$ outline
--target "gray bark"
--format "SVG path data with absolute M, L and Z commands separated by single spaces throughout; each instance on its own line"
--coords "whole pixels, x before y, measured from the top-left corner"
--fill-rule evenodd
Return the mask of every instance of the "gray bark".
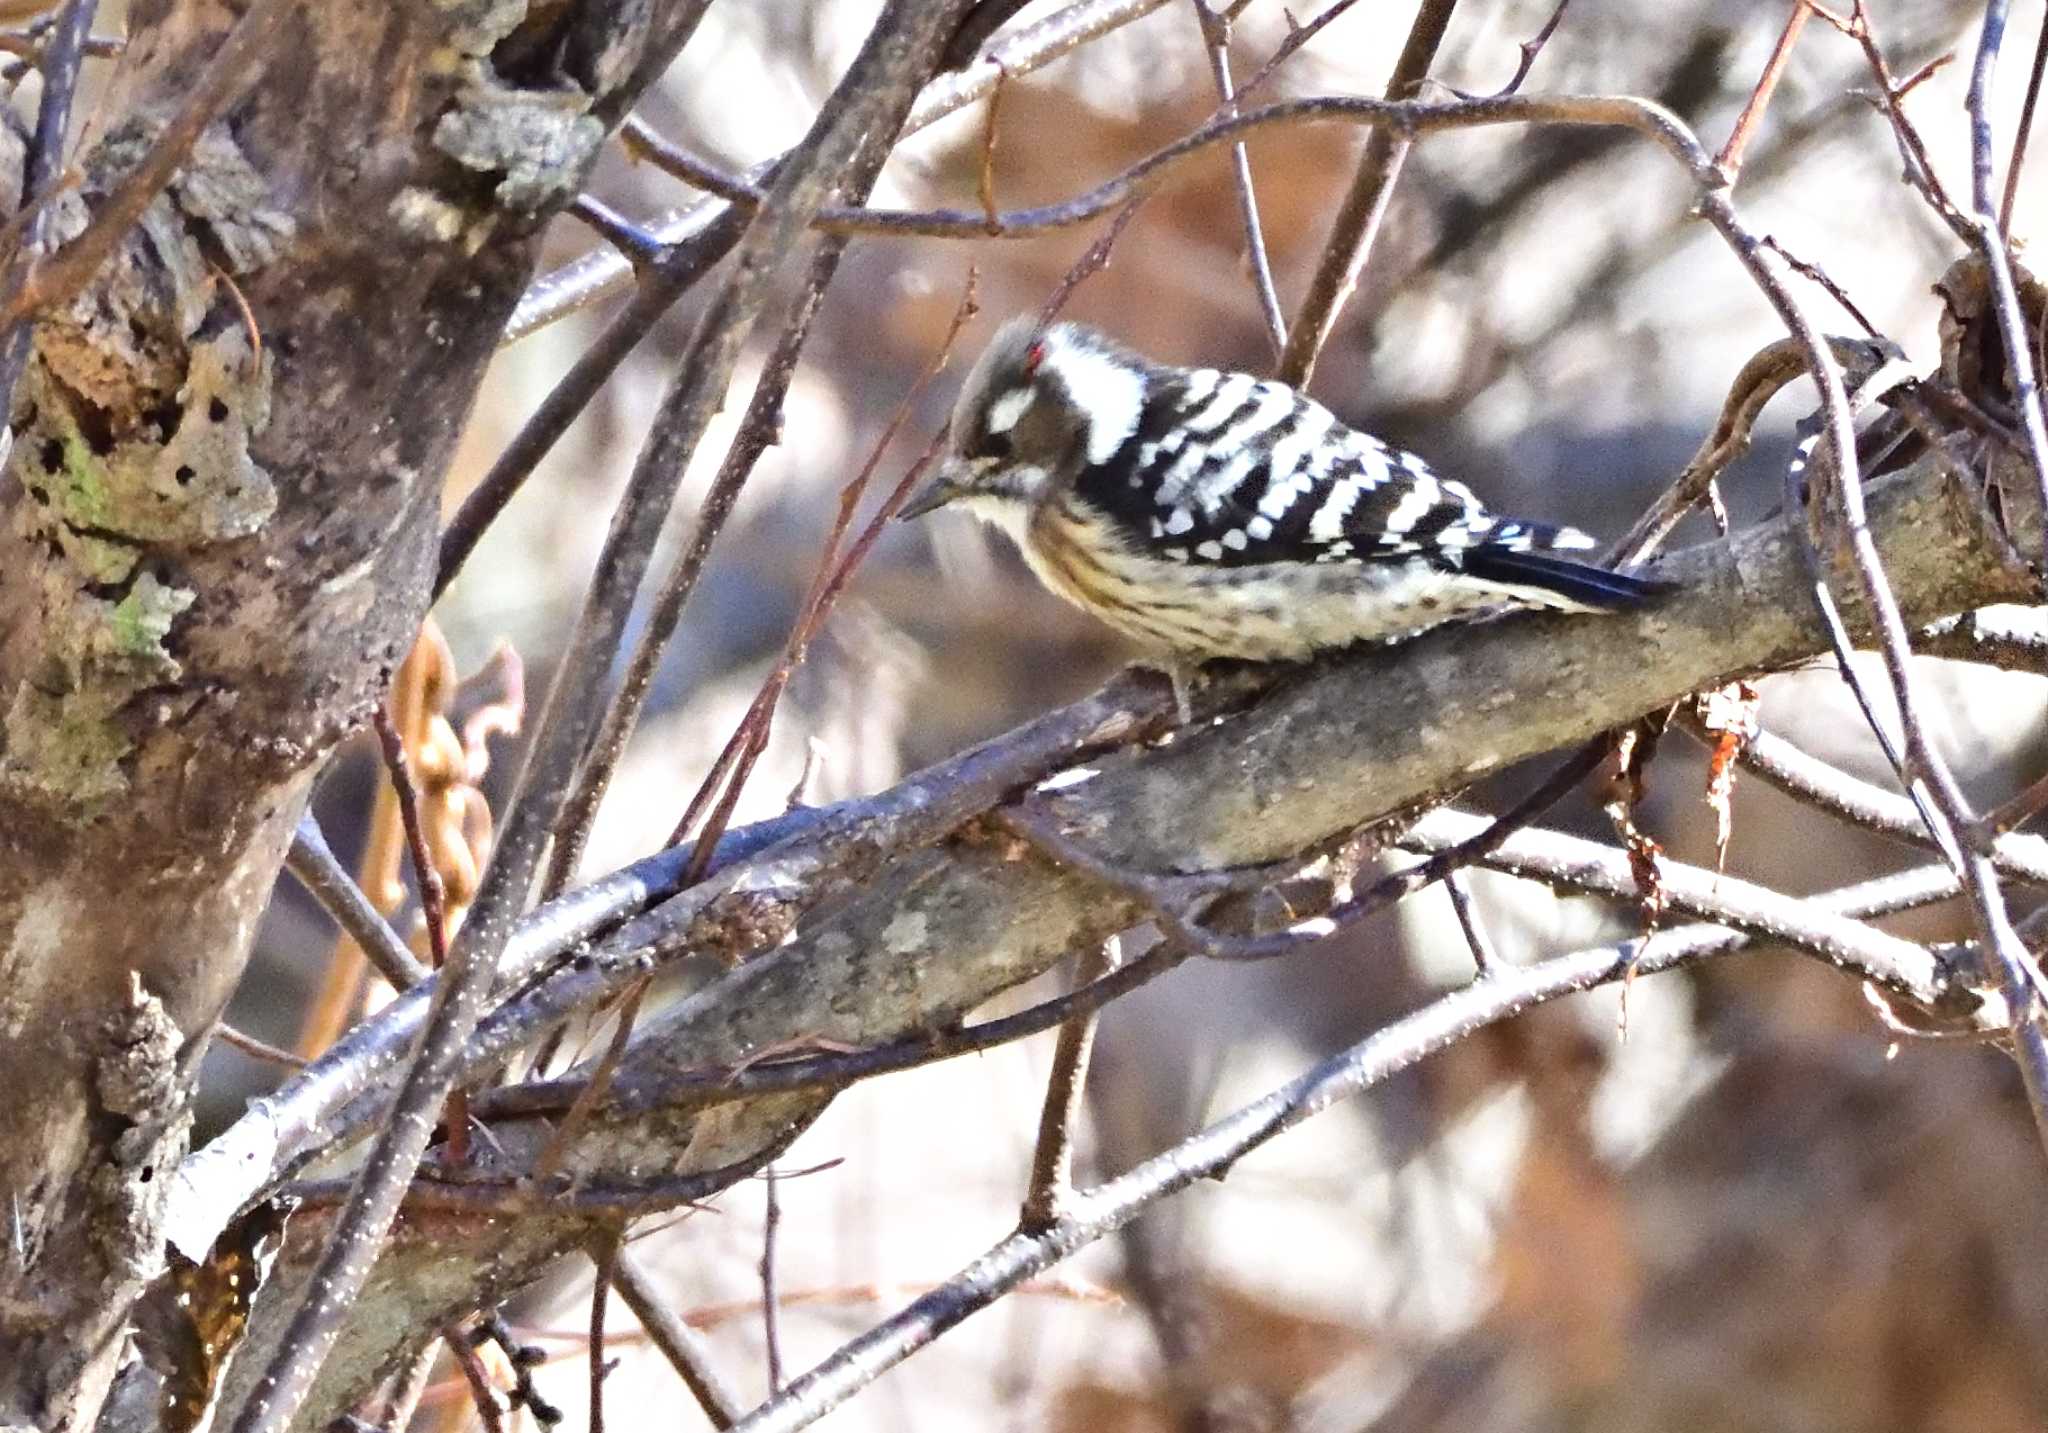
M 162 1192 L 186 1145 L 190 1086 L 206 1035 L 235 983 L 311 777 L 337 739 L 361 720 L 418 629 L 433 563 L 441 475 L 504 322 L 529 279 L 539 223 L 572 194 L 607 125 L 647 76 L 655 46 L 702 3 L 583 5 L 551 22 L 577 31 L 559 46 L 515 33 L 527 7 L 327 2 L 289 7 L 268 62 L 82 294 L 36 322 L 33 358 L 14 398 L 18 436 L 0 492 L 0 1080 L 0 1190 L 20 1251 L 0 1258 L 0 1425 L 88 1426 L 110 1378 L 130 1304 L 161 1263 Z M 68 240 L 182 104 L 240 7 L 137 0 L 82 188 L 58 202 L 55 237 Z

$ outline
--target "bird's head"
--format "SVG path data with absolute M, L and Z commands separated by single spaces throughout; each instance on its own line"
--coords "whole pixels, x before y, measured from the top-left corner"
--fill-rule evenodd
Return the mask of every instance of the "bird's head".
M 956 501 L 983 517 L 1001 522 L 1075 480 L 1086 465 L 1106 461 L 1136 428 L 1144 400 L 1145 366 L 1102 335 L 1074 323 L 1041 329 L 1034 315 L 1024 315 L 1005 323 L 974 365 L 956 401 L 946 453 L 935 477 L 906 506 L 900 516 L 910 519 Z

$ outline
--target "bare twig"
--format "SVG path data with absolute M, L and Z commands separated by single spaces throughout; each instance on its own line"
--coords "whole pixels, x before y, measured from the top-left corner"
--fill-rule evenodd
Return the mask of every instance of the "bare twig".
M 915 89 L 966 2 L 917 5 L 890 3 L 742 240 L 730 278 L 705 313 L 663 402 L 609 535 L 596 579 L 554 685 L 478 898 L 442 972 L 435 1001 L 393 1110 L 367 1158 L 347 1207 L 337 1219 L 304 1301 L 289 1322 L 274 1356 L 233 1425 L 237 1433 L 284 1433 L 291 1424 L 420 1162 L 499 962 L 600 715 L 583 695 L 600 683 L 614 654 L 684 465 L 710 422 L 782 257 L 815 211 L 865 155 L 874 166 L 901 124 Z M 277 0 L 261 0 L 237 31 L 261 10 L 278 8 Z
M 989 94 L 985 113 L 977 178 L 977 194 L 988 231 L 992 235 L 999 231 L 999 217 L 996 199 L 995 154 L 999 136 L 1001 102 L 1004 92 L 1003 77 L 999 74 L 998 81 Z
M 1779 339 L 1759 350 L 1737 373 L 1712 430 L 1673 484 L 1648 508 L 1609 554 L 1610 562 L 1624 570 L 1642 565 L 1659 548 L 1683 517 L 1704 497 L 1717 477 L 1748 450 L 1756 418 L 1773 397 L 1792 381 L 1808 371 L 1803 350 L 1795 339 Z M 1890 357 L 1886 350 L 1839 339 L 1829 339 L 1839 357 L 1865 375 L 1872 373 Z
M 1367 140 L 1355 178 L 1336 215 L 1321 260 L 1289 333 L 1277 376 L 1295 387 L 1306 387 L 1322 349 L 1356 283 L 1371 248 L 1412 138 L 1404 131 L 1376 128 Z M 1400 101 L 1414 94 L 1426 77 L 1456 5 L 1456 0 L 1421 0 L 1417 15 L 1388 82 L 1386 97 Z
M 1245 237 L 1245 260 L 1276 359 L 1285 353 L 1287 334 L 1286 321 L 1276 287 L 1259 213 L 1247 147 L 1242 142 L 1233 146 L 1231 153 L 1234 186 Z M 1227 12 L 1215 9 L 1210 0 L 1190 0 L 1201 32 L 1217 94 L 1226 112 L 1236 104 L 1230 60 L 1231 20 Z
M 728 254 L 741 237 L 753 210 L 727 209 L 716 218 L 671 241 L 668 252 L 644 270 L 641 283 L 629 303 L 577 359 L 493 463 L 450 520 L 442 538 L 434 591 L 437 598 L 446 590 L 499 514 L 637 344 L 691 287 Z
M 460 1328 L 450 1327 L 442 1329 L 442 1341 L 467 1384 L 473 1405 L 486 1433 L 505 1433 L 503 1411 L 498 1394 L 475 1346 Z
M 1080 1116 L 1096 1025 L 1094 1012 L 1075 1016 L 1061 1025 L 1048 1080 L 1028 1186 L 1020 1214 L 1020 1228 L 1048 1228 L 1057 1222 L 1069 1205 L 1075 1190 L 1072 1177 L 1075 1133 Z M 1077 960 L 1074 979 L 1077 987 L 1087 987 L 1112 973 L 1121 962 L 1120 938 L 1113 937 L 1099 947 L 1083 952 Z
M 543 888 L 548 895 L 559 894 L 573 877 L 603 799 L 651 691 L 656 674 L 715 544 L 761 456 L 781 438 L 783 405 L 815 317 L 844 250 L 844 240 L 829 237 L 820 243 L 717 474 L 696 508 L 689 537 L 662 580 L 557 829 Z
M 1797 257 L 1784 247 L 1774 236 L 1766 235 L 1760 241 L 1796 272 L 1822 288 L 1857 324 L 1871 341 L 1878 343 L 1889 343 L 1839 283 L 1833 279 L 1817 264 Z
M 762 1294 L 761 1309 L 769 1388 L 772 1395 L 784 1386 L 784 1370 L 781 1346 L 776 1254 L 781 1220 L 781 1210 L 776 1172 L 772 1163 L 763 1168 L 764 1208 L 761 1254 L 757 1267 Z
M 695 1398 L 714 1429 L 721 1433 L 737 1422 L 743 1411 L 737 1397 L 725 1386 L 712 1367 L 703 1339 L 660 1297 L 645 1269 L 623 1248 L 616 1253 L 611 1269 L 613 1286 Z
M 1987 0 L 1967 101 L 1970 118 L 1972 167 L 1972 211 L 1970 219 L 1975 244 L 1984 260 L 1991 283 L 1993 304 L 2009 370 L 2012 403 L 2019 415 L 2027 447 L 2027 457 L 2044 504 L 2048 507 L 2048 428 L 2034 358 L 2035 344 L 2022 315 L 2009 249 L 1995 195 L 1994 133 L 1990 113 L 1997 60 L 2010 7 L 2009 0 Z M 2044 555 L 2044 570 L 2048 570 L 2048 555 Z
M 421 820 L 419 794 L 402 737 L 387 707 L 379 706 L 371 717 L 389 779 L 393 786 L 420 897 L 434 965 L 437 969 L 446 963 L 448 950 L 446 914 L 446 891 L 438 868 L 429 851 Z
M 1335 0 L 1306 24 L 1295 24 L 1289 12 L 1282 10 L 1288 21 L 1288 31 L 1275 50 L 1247 80 L 1239 92 L 1239 99 L 1266 83 L 1279 67 L 1313 40 L 1318 34 L 1353 8 L 1359 0 Z M 1242 7 L 1242 3 L 1228 13 L 1233 21 Z
M 1628 978 L 1679 968 L 1740 948 L 1727 931 L 1706 927 L 1662 932 L 1649 950 L 1636 941 L 1563 956 L 1528 967 L 1512 967 L 1442 998 L 1385 1028 L 1164 1152 L 1077 1197 L 1073 1207 L 1050 1228 L 1014 1232 L 897 1315 L 848 1343 L 736 1425 L 742 1433 L 791 1433 L 812 1423 L 958 1323 L 1085 1246 L 1121 1228 L 1140 1212 L 1201 1179 L 1221 1177 L 1247 1153 L 1344 1099 L 1377 1085 L 1442 1049 L 1541 1003 Z
M 1446 876 L 1444 886 L 1473 958 L 1477 977 L 1481 979 L 1489 978 L 1505 966 L 1484 929 L 1464 872 L 1455 870 Z
M 2009 236 L 2012 217 L 2045 76 L 2048 77 L 2048 20 L 2039 33 L 2024 100 L 2007 166 L 2006 182 L 1999 215 L 2000 231 Z
M 1746 149 L 1781 78 L 1800 35 L 1811 14 L 1807 0 L 1793 0 L 1784 25 L 1769 57 L 1715 162 L 1732 184 L 1740 170 Z
M 290 1068 L 303 1069 L 308 1062 L 292 1052 L 270 1044 L 223 1021 L 216 1029 L 222 1042 L 258 1060 Z
M 1850 20 L 1845 24 L 1827 10 L 1815 10 L 1860 45 L 1879 90 L 1872 98 L 1892 128 L 1908 182 L 1921 192 L 1937 215 L 1966 243 L 1971 239 L 1970 223 L 1948 196 L 1934 168 L 1924 142 L 1902 106 L 1904 98 L 1914 88 L 1953 57 L 1939 56 L 1904 81 L 1895 81 L 1871 26 L 1863 0 L 1855 0 Z
M 1543 49 L 1561 23 L 1571 0 L 1560 0 L 1548 19 L 1532 37 L 1519 45 L 1519 57 L 1516 69 L 1508 82 L 1491 96 L 1496 98 L 1516 94 L 1526 80 Z
M 606 1359 L 606 1313 L 609 1293 L 613 1286 L 615 1265 L 623 1253 L 624 1231 L 622 1226 L 597 1241 L 591 1257 L 596 1269 L 590 1297 L 588 1361 L 588 1433 L 604 1433 L 604 1383 L 610 1367 Z
M 331 850 L 317 822 L 308 814 L 300 823 L 286 857 L 286 867 L 354 941 L 381 976 L 399 992 L 411 989 L 428 975 L 384 917 L 374 907 Z
M 576 197 L 566 212 L 611 244 L 638 274 L 659 263 L 669 252 L 669 247 L 593 196 L 584 194 Z
M 1116 243 L 1147 197 L 1142 190 L 1131 197 L 1050 292 L 1040 309 L 1039 322 L 1042 326 L 1051 323 L 1080 284 L 1107 268 Z
M 1083 0 L 1008 36 L 980 60 L 929 83 L 902 126 L 905 137 L 986 97 L 1003 76 L 1018 77 L 1041 68 L 1087 43 L 1166 5 L 1170 0 Z M 605 249 L 564 266 L 532 284 L 507 325 L 503 341 L 509 343 L 619 292 L 632 278 L 631 265 Z M 692 244 L 732 218 L 730 208 L 706 202 L 665 216 L 641 227 L 669 246 Z M 749 173 L 752 181 L 763 182 L 773 166 L 764 164 Z
M 236 20 L 204 68 L 184 91 L 184 104 L 153 142 L 149 151 L 103 201 L 83 231 L 40 266 L 22 291 L 0 307 L 0 327 L 62 302 L 83 289 L 177 171 L 202 132 L 231 104 L 267 61 L 273 37 L 283 17 L 293 9 L 297 0 L 257 0 Z

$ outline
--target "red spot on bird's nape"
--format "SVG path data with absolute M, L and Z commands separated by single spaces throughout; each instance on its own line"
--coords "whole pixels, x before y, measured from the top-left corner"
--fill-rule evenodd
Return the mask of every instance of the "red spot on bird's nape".
M 1028 376 L 1035 374 L 1046 354 L 1046 344 L 1043 338 L 1033 340 L 1024 352 L 1024 374 Z

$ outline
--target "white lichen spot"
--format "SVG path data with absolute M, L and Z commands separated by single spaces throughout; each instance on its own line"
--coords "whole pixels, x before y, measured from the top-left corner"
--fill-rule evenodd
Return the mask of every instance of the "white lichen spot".
M 0 1038 L 14 1040 L 24 1033 L 26 1020 L 34 1017 L 35 1000 L 27 989 L 27 974 L 65 969 L 61 955 L 79 927 L 83 913 L 60 883 L 31 886 L 20 904 L 6 946 L 0 953 Z
M 922 911 L 907 910 L 898 913 L 881 932 L 884 948 L 893 955 L 908 955 L 923 949 L 928 938 L 929 920 Z
M 1072 788 L 1081 785 L 1097 776 L 1100 772 L 1095 768 L 1083 766 L 1067 769 L 1043 780 L 1035 789 L 1041 792 L 1055 792 Z
M 454 243 L 463 236 L 469 217 L 462 208 L 422 187 L 409 186 L 398 193 L 390 202 L 388 213 L 401 233 L 441 243 Z

